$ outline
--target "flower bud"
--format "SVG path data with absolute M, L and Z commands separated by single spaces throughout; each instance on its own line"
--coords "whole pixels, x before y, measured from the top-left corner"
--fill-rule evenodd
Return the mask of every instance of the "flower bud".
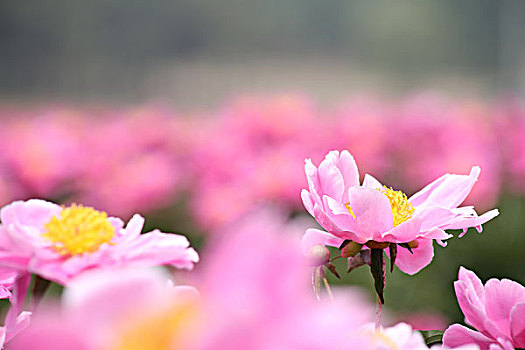
M 366 243 L 366 247 L 367 246 L 372 249 L 383 249 L 387 248 L 390 244 L 390 242 L 379 242 L 371 240 Z
M 314 266 L 320 266 L 324 265 L 329 262 L 330 256 L 329 250 L 324 246 L 322 245 L 315 245 L 310 248 L 310 249 L 307 257 L 309 261 L 310 264 Z
M 352 257 L 359 253 L 364 245 L 352 241 L 345 245 L 341 250 L 341 256 L 344 258 Z

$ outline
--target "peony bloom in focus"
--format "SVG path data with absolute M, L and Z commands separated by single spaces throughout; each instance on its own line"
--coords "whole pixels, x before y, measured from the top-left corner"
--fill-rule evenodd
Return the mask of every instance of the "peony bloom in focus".
M 497 208 L 479 216 L 473 207 L 458 207 L 470 192 L 480 173 L 480 167 L 473 167 L 469 175 L 461 175 L 445 174 L 409 198 L 403 192 L 386 187 L 370 175 L 365 175 L 363 183 L 360 185 L 357 165 L 348 151 L 330 151 L 318 168 L 307 158 L 305 168 L 309 189 L 302 191 L 301 196 L 306 209 L 329 233 L 309 229 L 304 239 L 307 245 L 312 243 L 339 246 L 346 240 L 365 245 L 371 248 L 387 248 L 392 242 L 409 248 L 397 250 L 396 265 L 403 271 L 409 274 L 414 274 L 430 263 L 434 255 L 432 243 L 434 239 L 444 246 L 443 240 L 450 238 L 444 229 L 463 229 L 463 235 L 469 227 L 475 227 L 481 232 L 481 225 L 499 214 Z
M 88 269 L 124 266 L 137 266 L 146 267 L 162 265 L 168 265 L 184 269 L 191 269 L 198 260 L 198 253 L 190 246 L 186 237 L 179 235 L 163 233 L 157 230 L 141 235 L 144 219 L 137 213 L 125 227 L 121 219 L 107 216 L 105 212 L 98 211 L 92 208 L 74 204 L 69 207 L 64 207 L 42 200 L 33 199 L 26 201 L 16 201 L 0 209 L 0 266 L 13 269 L 19 272 L 19 279 L 28 274 L 33 273 L 52 281 L 65 285 L 74 277 Z
M 460 266 L 458 281 L 453 282 L 459 305 L 465 316 L 465 321 L 476 329 L 476 331 L 457 324 L 450 326 L 445 332 L 443 339 L 445 345 L 451 347 L 467 344 L 478 344 L 481 350 L 507 350 L 517 348 L 525 348 L 525 287 L 513 281 L 506 279 L 490 279 L 484 286 L 474 273 Z

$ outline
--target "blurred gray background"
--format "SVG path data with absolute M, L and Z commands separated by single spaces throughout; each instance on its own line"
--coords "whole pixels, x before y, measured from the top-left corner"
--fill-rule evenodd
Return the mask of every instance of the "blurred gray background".
M 293 91 L 305 91 L 321 101 L 332 101 L 354 92 L 373 91 L 401 94 L 418 89 L 438 89 L 461 95 L 470 94 L 485 96 L 510 90 L 525 93 L 525 1 L 519 0 L 405 0 L 391 1 L 369 0 L 268 0 L 264 1 L 240 0 L 95 0 L 89 1 L 67 0 L 14 1 L 2 0 L 0 6 L 0 99 L 10 101 L 40 101 L 44 100 L 140 102 L 161 98 L 184 109 L 214 105 L 237 93 Z

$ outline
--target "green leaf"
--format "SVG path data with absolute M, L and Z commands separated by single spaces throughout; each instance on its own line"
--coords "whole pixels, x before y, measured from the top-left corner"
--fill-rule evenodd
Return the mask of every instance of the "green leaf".
M 397 255 L 397 244 L 393 243 L 391 243 L 389 247 L 390 259 L 390 272 L 392 273 L 393 271 Z
M 343 249 L 343 248 L 351 242 L 353 241 L 346 239 L 341 243 L 340 247 L 339 245 L 339 250 Z
M 336 268 L 336 266 L 331 263 L 327 263 L 325 266 L 327 267 L 329 271 L 333 274 L 339 279 L 341 279 L 341 278 Z
M 398 245 L 409 250 L 410 253 L 413 254 L 413 252 L 411 248 L 408 243 L 398 243 Z
M 385 269 L 384 254 L 383 249 L 371 249 L 371 270 L 374 280 L 374 286 L 377 294 L 382 304 L 384 304 L 384 298 L 385 276 Z
M 438 330 L 431 330 L 427 331 L 418 331 L 422 334 L 425 341 L 426 345 L 430 347 L 430 346 L 443 343 L 442 342 L 442 338 L 443 338 L 444 331 Z

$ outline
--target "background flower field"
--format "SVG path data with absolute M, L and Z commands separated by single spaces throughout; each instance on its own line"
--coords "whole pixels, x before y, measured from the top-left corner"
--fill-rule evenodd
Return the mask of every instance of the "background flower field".
M 396 269 L 386 285 L 385 324 L 405 320 L 424 328 L 443 329 L 453 322 L 464 322 L 452 288 L 460 265 L 472 270 L 484 281 L 491 277 L 506 278 L 525 284 L 522 262 L 525 243 L 525 89 L 525 47 L 522 38 L 525 20 L 525 5 L 517 0 L 493 1 L 401 1 L 397 4 L 362 1 L 325 3 L 316 1 L 244 2 L 241 6 L 234 1 L 156 1 L 149 6 L 140 1 L 101 1 L 89 2 L 56 0 L 49 4 L 0 3 L 0 123 L 0 207 L 19 199 L 41 198 L 62 204 L 83 203 L 127 220 L 138 211 L 146 218 L 146 232 L 154 228 L 186 235 L 199 254 L 219 244 L 225 226 L 258 208 L 271 206 L 300 228 L 319 227 L 304 208 L 299 194 L 308 187 L 303 167 L 306 157 L 318 165 L 328 151 L 348 149 L 363 171 L 410 195 L 445 173 L 468 174 L 473 165 L 481 166 L 481 176 L 464 205 L 475 205 L 479 213 L 497 207 L 502 214 L 485 225 L 480 235 L 472 229 L 463 237 L 450 239 L 446 248 L 435 246 L 435 260 L 414 278 Z M 373 302 L 372 279 L 367 269 L 358 269 L 340 280 L 328 275 L 331 285 L 363 285 L 363 291 Z M 344 271 L 344 261 L 335 262 Z

